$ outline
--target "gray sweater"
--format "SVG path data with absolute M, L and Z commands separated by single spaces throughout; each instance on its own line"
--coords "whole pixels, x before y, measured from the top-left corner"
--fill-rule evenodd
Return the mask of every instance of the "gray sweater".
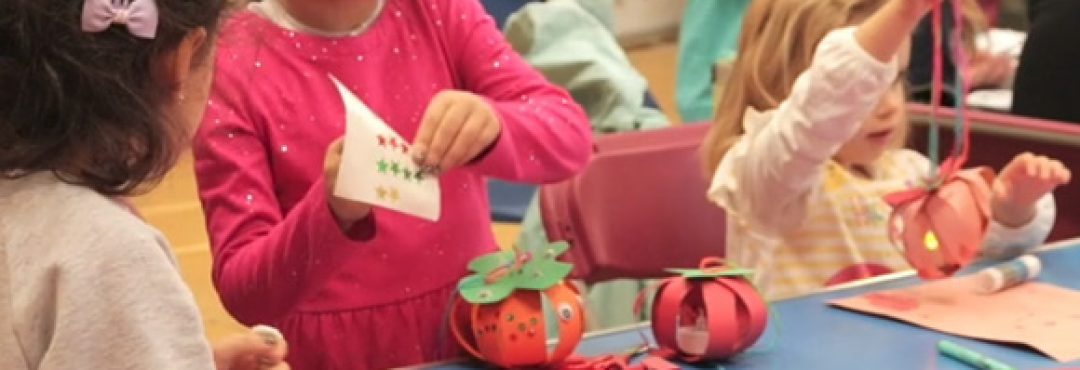
M 181 278 L 167 243 L 159 233 L 118 204 L 87 188 L 63 183 L 50 174 L 41 173 L 14 180 L 0 179 L 0 370 L 49 369 L 213 369 L 213 362 L 193 296 Z

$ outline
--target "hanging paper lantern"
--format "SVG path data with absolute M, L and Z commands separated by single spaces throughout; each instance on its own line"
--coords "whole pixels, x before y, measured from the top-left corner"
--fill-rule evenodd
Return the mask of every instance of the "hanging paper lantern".
M 957 99 L 954 129 L 955 142 L 948 158 L 938 167 L 939 136 L 936 118 L 943 85 L 943 40 L 946 34 L 951 37 L 957 70 L 954 84 L 954 96 L 964 97 L 968 91 L 963 71 L 968 62 L 961 43 L 960 29 L 954 25 L 963 24 L 962 12 L 953 10 L 954 21 L 952 29 L 945 29 L 942 22 L 943 12 L 942 3 L 934 3 L 931 20 L 935 40 L 934 44 L 929 147 L 928 152 L 931 167 L 929 184 L 923 187 L 887 195 L 884 200 L 894 208 L 889 226 L 890 239 L 902 249 L 906 259 L 923 279 L 935 279 L 947 277 L 969 264 L 977 257 L 987 232 L 990 213 L 991 184 L 994 174 L 987 168 L 961 170 L 967 160 L 970 150 L 970 122 L 965 119 L 965 99 Z M 956 10 L 962 6 L 958 0 L 948 2 Z
M 990 215 L 991 182 L 994 174 L 987 168 L 977 168 L 955 172 L 947 177 L 942 184 L 933 189 L 922 188 L 891 194 L 884 199 L 894 208 L 889 227 L 890 236 L 895 244 L 902 248 L 906 259 L 923 279 L 935 279 L 947 277 L 969 264 L 977 257 L 987 232 Z
M 765 301 L 747 279 L 753 271 L 724 267 L 720 259 L 711 257 L 703 260 L 699 269 L 672 269 L 668 271 L 681 275 L 663 280 L 656 290 L 652 311 L 652 330 L 660 351 L 689 362 L 712 361 L 726 359 L 747 349 L 759 339 L 767 324 L 767 307 Z
M 481 360 L 504 368 L 545 366 L 561 362 L 571 354 L 581 340 L 584 324 L 584 310 L 579 293 L 563 280 L 571 270 L 571 265 L 556 260 L 568 248 L 568 244 L 559 242 L 542 247 L 536 254 L 517 251 L 498 252 L 479 257 L 470 263 L 469 268 L 474 274 L 463 279 L 458 285 L 460 295 L 468 305 L 469 314 L 458 320 L 459 315 L 453 314 L 451 326 L 456 339 L 469 353 Z M 557 339 L 553 348 L 549 350 L 547 343 L 549 327 L 557 330 Z M 547 322 L 548 318 L 555 318 L 555 324 Z

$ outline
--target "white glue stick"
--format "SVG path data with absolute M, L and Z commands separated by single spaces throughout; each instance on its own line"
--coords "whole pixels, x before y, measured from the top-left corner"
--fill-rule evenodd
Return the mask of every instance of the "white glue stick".
M 1041 270 L 1041 262 L 1037 257 L 1030 255 L 1025 255 L 1015 259 L 984 269 L 978 273 L 979 284 L 979 288 L 982 293 L 986 294 L 998 292 L 1013 287 L 1022 283 L 1033 279 L 1038 276 Z

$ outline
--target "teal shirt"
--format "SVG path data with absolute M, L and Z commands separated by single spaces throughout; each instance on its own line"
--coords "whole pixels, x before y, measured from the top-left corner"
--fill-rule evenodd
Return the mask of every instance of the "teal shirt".
M 735 57 L 744 13 L 751 0 L 689 0 L 685 12 L 681 25 L 676 98 L 682 122 L 692 123 L 710 120 L 713 115 L 714 98 L 713 67 L 716 61 Z

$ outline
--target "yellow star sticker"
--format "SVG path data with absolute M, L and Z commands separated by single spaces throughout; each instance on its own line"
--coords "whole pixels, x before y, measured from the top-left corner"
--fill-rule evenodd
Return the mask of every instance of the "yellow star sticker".
M 391 201 L 396 202 L 399 200 L 399 194 L 397 189 L 396 188 L 392 188 L 389 192 L 389 196 Z
M 380 186 L 376 188 L 377 197 L 381 200 L 385 200 L 387 193 L 386 189 Z

